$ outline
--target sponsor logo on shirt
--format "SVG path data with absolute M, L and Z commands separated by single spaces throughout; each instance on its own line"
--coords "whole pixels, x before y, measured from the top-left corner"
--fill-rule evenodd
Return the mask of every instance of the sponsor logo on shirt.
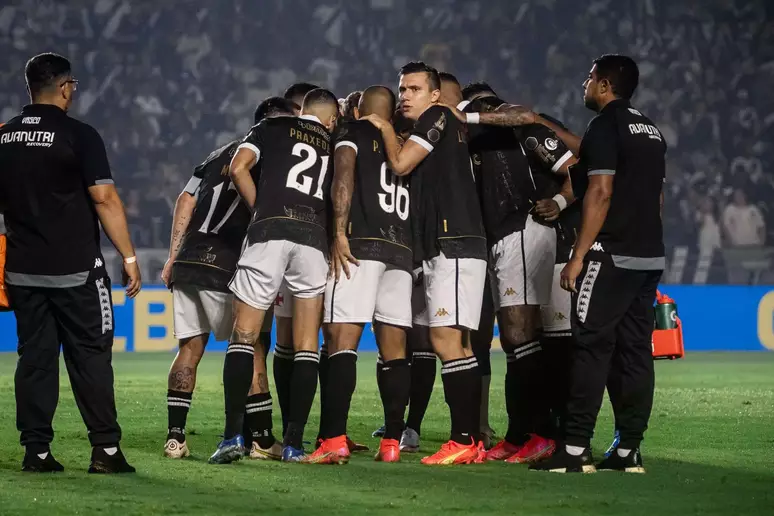
M 55 133 L 51 131 L 32 131 L 22 130 L 5 133 L 0 138 L 0 144 L 21 143 L 26 143 L 27 146 L 49 147 L 54 143 Z
M 558 148 L 558 144 L 557 140 L 550 138 L 546 138 L 544 142 L 545 146 L 548 150 L 553 151 L 557 149 Z
M 661 141 L 663 140 L 660 132 L 655 126 L 648 124 L 638 123 L 636 124 L 629 124 L 628 126 L 630 133 L 634 135 L 641 134 L 647 134 L 649 138 Z
M 35 124 L 39 124 L 41 117 L 23 117 L 22 122 L 22 124 L 29 124 L 33 125 Z

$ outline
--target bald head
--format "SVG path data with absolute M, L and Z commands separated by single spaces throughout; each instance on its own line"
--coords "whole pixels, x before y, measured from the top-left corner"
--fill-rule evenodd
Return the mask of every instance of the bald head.
M 311 115 L 316 116 L 329 131 L 332 131 L 339 115 L 339 107 L 337 98 L 331 91 L 321 88 L 317 88 L 306 94 L 303 100 L 301 115 Z
M 358 106 L 358 117 L 374 114 L 386 120 L 390 120 L 395 110 L 396 98 L 392 90 L 384 86 L 377 85 L 371 86 L 365 89 L 362 94 Z

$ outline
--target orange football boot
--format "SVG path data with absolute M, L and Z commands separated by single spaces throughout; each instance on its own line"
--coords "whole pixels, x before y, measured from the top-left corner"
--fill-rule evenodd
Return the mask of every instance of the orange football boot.
M 432 455 L 421 459 L 421 464 L 432 465 L 444 465 L 471 464 L 478 458 L 479 450 L 478 446 L 472 443 L 468 445 L 464 445 L 451 440 L 441 446 L 439 451 Z
M 380 443 L 379 450 L 375 457 L 375 461 L 386 462 L 400 462 L 400 444 L 398 440 L 392 439 L 382 439 Z
M 505 440 L 502 440 L 485 454 L 488 461 L 495 461 L 506 460 L 518 453 L 522 447 L 510 443 Z
M 551 456 L 555 449 L 555 442 L 550 439 L 544 438 L 536 434 L 532 434 L 528 442 L 524 444 L 518 452 L 504 461 L 508 463 L 527 463 L 531 464 Z
M 342 435 L 334 438 L 326 439 L 322 440 L 319 447 L 311 454 L 304 457 L 300 462 L 307 464 L 345 464 L 349 462 L 350 454 L 346 440 L 346 436 Z

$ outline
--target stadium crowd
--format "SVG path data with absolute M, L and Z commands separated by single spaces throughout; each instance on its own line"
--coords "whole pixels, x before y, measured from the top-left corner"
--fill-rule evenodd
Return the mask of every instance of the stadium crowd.
M 77 59 L 81 81 L 73 115 L 93 124 L 104 137 L 117 181 L 124 197 L 135 243 L 140 247 L 166 248 L 174 201 L 195 165 L 212 149 L 247 131 L 253 110 L 258 101 L 301 79 L 325 85 L 340 96 L 371 83 L 395 84 L 395 66 L 417 56 L 439 69 L 454 72 L 464 82 L 486 78 L 507 99 L 554 115 L 580 134 L 590 118 L 579 99 L 589 57 L 616 50 L 633 56 L 639 62 L 643 80 L 634 102 L 654 119 L 669 142 L 665 237 L 667 249 L 680 245 L 696 250 L 723 246 L 772 244 L 774 229 L 774 174 L 765 168 L 774 161 L 774 5 L 763 1 L 723 0 L 658 2 L 654 0 L 526 1 L 440 0 L 418 4 L 404 0 L 372 0 L 361 2 L 294 0 L 211 2 L 192 0 L 161 2 L 117 0 L 8 0 L 0 9 L 0 39 L 6 64 L 0 71 L 0 120 L 8 120 L 27 101 L 20 73 L 28 56 L 54 48 Z M 753 235 L 751 241 L 731 238 L 731 229 Z

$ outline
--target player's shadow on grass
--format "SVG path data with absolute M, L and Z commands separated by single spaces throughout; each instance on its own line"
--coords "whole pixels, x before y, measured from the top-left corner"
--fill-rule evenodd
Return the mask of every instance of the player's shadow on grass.
M 307 513 L 329 511 L 360 513 L 375 509 L 395 509 L 401 512 L 478 512 L 513 512 L 514 503 L 522 509 L 547 510 L 552 513 L 595 514 L 621 514 L 624 508 L 628 514 L 763 514 L 771 510 L 774 475 L 733 468 L 722 468 L 663 459 L 653 459 L 646 462 L 649 472 L 645 475 L 598 473 L 594 475 L 562 475 L 527 471 L 525 467 L 501 463 L 452 467 L 431 467 L 414 463 L 380 464 L 359 455 L 347 466 L 322 466 L 249 461 L 232 465 L 216 466 L 204 464 L 205 458 L 194 461 L 171 461 L 160 457 L 150 460 L 146 453 L 135 450 L 137 475 L 95 476 L 76 471 L 63 475 L 8 474 L 10 469 L 18 473 L 18 464 L 1 463 L 2 476 L 32 492 L 40 492 L 53 499 L 70 499 L 76 492 L 84 507 L 99 507 L 98 499 L 107 498 L 112 508 L 152 506 L 153 512 L 176 513 L 242 513 L 260 507 L 260 512 L 290 511 Z

